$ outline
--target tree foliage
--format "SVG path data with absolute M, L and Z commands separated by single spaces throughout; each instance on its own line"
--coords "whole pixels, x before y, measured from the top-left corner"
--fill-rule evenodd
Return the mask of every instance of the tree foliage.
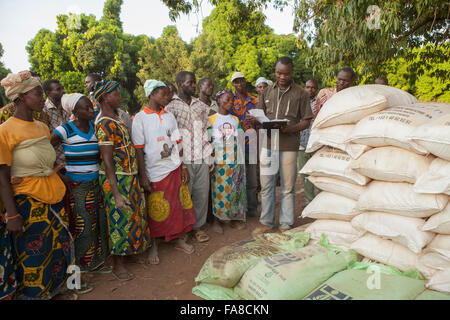
M 137 37 L 123 33 L 120 18 L 120 8 L 123 0 L 107 0 L 104 7 L 103 16 L 98 22 L 93 15 L 57 15 L 57 30 L 53 32 L 43 29 L 29 42 L 26 48 L 31 66 L 31 70 L 40 74 L 43 80 L 54 78 L 59 79 L 63 84 L 67 92 L 84 92 L 84 78 L 86 74 L 94 72 L 99 73 L 104 77 L 120 81 L 124 103 L 131 109 L 135 109 L 139 107 L 134 91 L 139 81 L 137 74 L 139 70 L 138 61 L 138 53 L 143 44 L 142 37 Z
M 332 81 L 335 77 L 337 70 L 344 66 L 350 66 L 360 70 L 362 78 L 380 73 L 383 62 L 396 57 L 403 57 L 409 61 L 414 60 L 414 56 L 409 55 L 411 48 L 420 47 L 427 43 L 433 43 L 434 47 L 448 40 L 449 32 L 449 24 L 450 2 L 435 0 L 396 0 L 392 1 L 380 0 L 375 3 L 371 0 L 293 0 L 289 1 L 277 0 L 231 0 L 232 6 L 236 8 L 229 17 L 230 24 L 236 29 L 246 22 L 254 11 L 272 5 L 281 9 L 291 6 L 294 10 L 294 30 L 300 32 L 298 45 L 303 49 L 306 41 L 312 49 L 305 62 L 315 71 L 324 75 L 326 83 Z M 161 0 L 169 7 L 172 19 L 178 17 L 180 13 L 186 13 L 199 5 L 199 1 L 179 0 Z M 223 3 L 229 3 L 230 0 L 209 0 L 211 4 L 219 6 Z M 428 54 L 439 55 L 431 47 Z M 374 3 L 378 7 L 370 8 Z
M 11 71 L 5 67 L 3 62 L 0 61 L 0 80 L 6 77 Z M 5 94 L 4 88 L 1 85 L 0 87 L 0 107 L 1 107 L 6 104 L 7 100 Z M 0 59 L 1 59 L 4 53 L 3 47 L 1 43 L 0 44 Z

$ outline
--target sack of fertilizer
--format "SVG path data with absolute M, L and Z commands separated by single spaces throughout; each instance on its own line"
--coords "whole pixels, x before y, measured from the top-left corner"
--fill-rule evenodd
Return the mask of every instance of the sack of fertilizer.
M 353 160 L 350 164 L 350 168 L 359 173 L 372 179 L 377 180 L 393 182 L 402 182 L 415 183 L 418 177 L 428 170 L 435 156 L 423 156 L 401 148 L 388 146 L 371 149 L 357 159 Z
M 308 161 L 300 171 L 301 174 L 305 174 L 310 176 L 325 177 L 330 177 L 351 183 L 355 183 L 362 186 L 366 185 L 370 180 L 370 179 L 358 173 L 350 168 L 349 166 L 352 159 L 348 154 L 340 150 L 328 147 L 324 147 L 316 152 Z
M 221 248 L 214 253 L 207 259 L 194 281 L 218 285 L 228 288 L 232 288 L 239 280 L 246 270 L 258 262 L 261 258 L 289 251 L 300 248 L 307 244 L 310 237 L 308 233 L 299 232 L 294 234 L 282 233 L 284 234 L 270 233 L 259 235 L 250 240 L 238 242 Z
M 421 230 L 426 221 L 420 218 L 408 217 L 380 212 L 365 212 L 352 219 L 351 224 L 356 230 L 367 231 L 378 236 L 391 240 L 408 248 L 416 254 L 420 253 L 425 246 L 431 242 L 435 235 L 433 232 L 426 232 Z
M 442 211 L 438 213 L 431 216 L 422 227 L 423 232 L 424 231 L 430 231 L 435 233 L 442 234 L 450 235 L 450 202 Z
M 260 260 L 255 266 L 245 272 L 241 279 L 234 289 L 236 294 L 245 299 L 250 300 L 299 300 L 303 298 L 311 291 L 336 273 L 347 268 L 350 263 L 356 261 L 357 257 L 356 253 L 352 250 L 346 251 L 336 247 L 332 247 L 327 244 L 324 238 L 320 245 L 308 245 L 303 248 L 288 252 L 283 254 L 271 256 Z
M 448 294 L 432 290 L 426 290 L 423 292 L 414 299 L 416 300 L 450 300 L 450 294 Z
M 439 158 L 437 158 L 432 161 L 427 171 L 420 175 L 414 185 L 414 191 L 418 193 L 430 193 L 437 194 L 442 193 L 450 195 L 450 162 Z
M 227 288 L 217 285 L 210 284 L 206 283 L 201 283 L 192 289 L 193 294 L 202 298 L 206 300 L 237 300 L 240 298 L 234 292 L 232 288 Z
M 345 221 L 349 221 L 356 215 L 360 214 L 360 212 L 357 208 L 357 201 L 335 194 L 328 192 L 322 191 L 305 207 L 301 215 L 302 218 L 327 219 L 341 220 Z
M 360 197 L 358 201 L 358 209 L 361 211 L 378 211 L 402 215 L 412 217 L 428 217 L 443 210 L 449 201 L 449 196 L 444 194 L 422 194 L 414 192 L 413 188 L 413 184 L 405 183 L 399 183 L 379 181 L 372 181 L 368 186 L 366 190 Z
M 357 201 L 362 193 L 366 190 L 366 186 L 362 186 L 354 183 L 352 183 L 331 177 L 326 177 L 308 176 L 308 180 L 316 187 L 321 190 L 324 191 L 340 195 Z
M 426 286 L 427 288 L 441 292 L 448 293 L 450 293 L 450 268 L 444 270 L 442 270 L 435 273 L 427 283 Z
M 425 289 L 425 280 L 415 277 L 409 276 L 409 274 L 400 272 L 398 269 L 383 265 L 371 263 L 361 263 L 357 262 L 349 266 L 348 270 L 341 271 L 326 281 L 320 286 L 307 295 L 303 300 L 412 300 Z
M 416 98 L 405 91 L 392 87 L 381 85 L 362 85 L 347 88 L 338 92 L 325 102 L 314 121 L 312 128 L 322 128 L 345 124 L 353 124 L 365 117 L 389 107 L 401 105 L 406 105 L 417 102 Z
M 339 149 L 347 153 L 354 159 L 358 158 L 362 154 L 366 151 L 370 149 L 370 147 L 365 145 L 350 143 L 346 142 L 353 129 L 355 125 L 339 125 L 320 129 L 312 129 L 308 140 L 308 144 L 306 150 L 309 153 L 314 152 L 324 146 L 329 146 L 333 148 Z
M 428 150 L 411 138 L 411 134 L 420 126 L 440 117 L 444 114 L 450 112 L 450 108 L 438 103 L 426 102 L 428 103 L 417 103 L 410 105 L 406 105 L 391 107 L 377 113 L 369 115 L 357 123 L 347 142 L 367 145 L 373 147 L 394 146 L 412 151 L 423 155 L 429 153 Z
M 408 138 L 436 156 L 446 160 L 450 162 L 450 103 L 442 104 L 446 111 L 440 116 L 418 127 L 409 134 Z
M 406 247 L 389 240 L 384 239 L 378 236 L 368 233 L 367 232 L 364 236 L 352 243 L 350 248 L 368 259 L 390 266 L 397 268 L 402 271 L 412 270 L 418 270 L 427 280 L 438 270 L 423 265 L 419 260 L 419 255 L 413 252 Z
M 328 240 L 331 245 L 341 247 L 345 249 L 349 249 L 351 244 L 362 236 L 365 232 L 365 230 L 359 230 L 354 228 L 350 222 L 337 220 L 324 220 L 320 219 L 315 221 L 309 225 L 305 231 L 311 234 L 311 240 L 320 240 L 322 234 L 325 234 L 327 236 Z
M 437 235 L 429 245 L 424 249 L 422 254 L 419 259 L 422 264 L 428 267 L 440 270 L 449 269 L 450 267 L 450 235 Z

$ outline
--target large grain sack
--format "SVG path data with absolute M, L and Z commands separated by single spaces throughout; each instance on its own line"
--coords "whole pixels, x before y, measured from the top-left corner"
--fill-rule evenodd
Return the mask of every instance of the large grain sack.
M 389 239 L 408 248 L 415 253 L 420 253 L 425 246 L 430 243 L 435 235 L 434 233 L 421 231 L 421 229 L 425 222 L 423 219 L 403 216 L 380 212 L 365 212 L 353 218 L 351 223 L 354 228 L 358 230 L 367 231 L 380 237 Z
M 321 129 L 312 129 L 308 140 L 308 144 L 306 150 L 307 153 L 313 152 L 319 149 L 324 146 L 329 146 L 334 148 L 339 149 L 347 153 L 354 159 L 358 158 L 361 154 L 371 148 L 365 145 L 350 143 L 346 142 L 353 129 L 355 125 L 338 125 Z
M 448 269 L 442 270 L 435 273 L 427 283 L 426 286 L 427 288 L 441 292 L 448 293 L 450 293 L 450 268 Z
M 425 290 L 425 291 L 418 296 L 417 296 L 415 300 L 450 300 L 450 294 L 448 294 L 432 290 Z
M 403 271 L 415 269 L 422 273 L 425 278 L 429 279 L 436 271 L 436 270 L 423 265 L 419 260 L 419 256 L 406 247 L 389 240 L 387 240 L 367 232 L 364 236 L 354 242 L 351 246 L 351 248 L 363 256 L 367 258 L 399 269 Z
M 340 150 L 328 147 L 324 147 L 315 153 L 308 161 L 301 170 L 300 173 L 312 176 L 320 176 L 331 177 L 342 180 L 347 182 L 354 183 L 361 185 L 366 185 L 370 180 L 370 179 L 352 170 L 349 166 L 352 159 L 348 154 Z
M 372 181 L 368 186 L 366 190 L 360 197 L 358 201 L 358 207 L 360 211 L 379 211 L 413 217 L 428 217 L 443 210 L 448 202 L 450 196 L 442 194 L 437 195 L 433 194 L 422 194 L 414 192 L 412 184 L 406 183 L 400 183 L 377 181 Z
M 437 235 L 433 240 L 424 250 L 420 258 L 420 262 L 428 267 L 437 269 L 441 270 L 450 268 L 450 235 Z
M 304 209 L 301 215 L 302 219 L 306 217 L 317 219 L 331 219 L 338 220 L 349 221 L 356 215 L 361 212 L 357 209 L 357 203 L 355 200 L 344 197 L 343 196 L 323 191 L 318 194 Z
M 282 234 L 270 233 L 259 235 L 252 239 L 245 241 L 239 242 L 223 247 L 215 252 L 207 259 L 199 273 L 195 279 L 196 282 L 200 282 L 214 284 L 229 288 L 232 288 L 239 280 L 245 271 L 256 263 L 261 258 L 303 247 L 309 240 L 309 233 L 298 232 L 294 234 Z
M 322 233 L 326 235 L 330 244 L 333 245 L 345 248 L 350 248 L 351 243 L 352 243 L 361 237 L 365 232 L 365 230 L 358 230 L 354 228 L 350 222 L 337 220 L 315 220 L 305 231 L 311 234 L 311 239 L 316 240 L 320 240 Z
M 323 191 L 334 193 L 357 201 L 362 193 L 366 190 L 366 186 L 362 186 L 357 184 L 348 182 L 338 179 L 331 177 L 327 177 L 307 176 L 309 181 L 314 184 L 314 186 Z
M 445 234 L 450 235 L 450 202 L 444 209 L 444 210 L 438 213 L 431 216 L 426 222 L 423 226 L 422 229 L 424 231 L 430 231 L 441 234 Z
M 428 170 L 434 158 L 433 156 L 423 156 L 418 154 L 401 148 L 388 146 L 389 147 L 383 147 L 375 148 L 366 152 L 359 158 L 350 162 L 350 168 L 359 173 L 372 179 L 377 180 L 395 182 L 402 182 L 415 183 L 418 177 Z
M 440 104 L 446 107 L 447 112 L 441 116 L 435 119 L 420 126 L 410 134 L 409 138 L 431 153 L 437 156 L 446 160 L 450 161 L 450 104 Z
M 443 113 L 448 112 L 449 108 L 438 103 L 426 102 L 428 103 L 416 103 L 412 105 L 406 105 L 391 107 L 375 114 L 370 115 L 358 122 L 348 140 L 350 142 L 376 147 L 389 146 L 395 146 L 421 154 L 427 154 L 428 150 L 409 138 L 415 129 L 433 119 L 441 117 Z
M 313 128 L 323 128 L 337 125 L 357 123 L 361 119 L 367 116 L 382 110 L 388 107 L 400 105 L 405 105 L 417 102 L 417 99 L 405 91 L 392 87 L 380 85 L 361 85 L 347 88 L 338 92 L 325 102 L 318 114 L 313 124 Z
M 345 251 L 328 249 L 320 245 L 308 245 L 306 247 L 282 254 L 276 255 L 262 259 L 253 267 L 245 272 L 238 284 L 234 289 L 237 294 L 241 297 L 248 300 L 297 300 L 301 299 L 310 292 L 337 272 L 346 269 L 348 265 L 356 260 L 356 254 L 353 250 Z
M 240 298 L 233 292 L 235 291 L 231 288 L 227 288 L 216 285 L 205 283 L 201 283 L 192 289 L 192 293 L 206 300 L 236 300 Z
M 312 292 L 305 297 L 304 300 L 412 300 L 425 289 L 425 280 L 414 279 L 406 276 L 380 273 L 376 280 L 373 280 L 374 274 L 363 270 L 345 270 L 338 273 L 326 281 Z
M 436 158 L 431 164 L 426 172 L 421 175 L 417 180 L 414 186 L 414 191 L 421 193 L 432 193 L 436 194 L 443 193 L 450 195 L 450 162 L 439 158 Z

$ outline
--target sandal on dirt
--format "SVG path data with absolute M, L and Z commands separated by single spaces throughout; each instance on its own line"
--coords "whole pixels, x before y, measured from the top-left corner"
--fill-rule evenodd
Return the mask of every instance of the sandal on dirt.
M 179 250 L 187 254 L 191 254 L 195 251 L 195 247 L 194 249 L 193 245 L 191 250 L 187 250 L 186 248 L 179 246 L 175 246 L 175 249 Z
M 134 279 L 134 275 L 132 275 L 128 272 L 125 271 L 121 272 L 117 274 L 114 272 L 112 272 L 112 274 L 117 280 L 122 281 L 127 281 L 132 280 Z M 127 278 L 123 278 L 119 277 L 122 275 L 127 275 Z
M 81 286 L 81 288 L 79 289 L 73 290 L 77 293 L 76 294 L 80 295 L 81 294 L 85 294 L 91 292 L 94 288 L 94 287 L 87 284 L 87 282 L 84 282 Z
M 87 273 L 96 274 L 107 274 L 111 273 L 113 268 L 110 266 L 103 265 L 103 266 L 95 270 L 90 271 Z
M 203 243 L 201 242 L 206 242 L 210 240 L 210 238 L 204 231 L 200 230 L 199 230 L 195 232 L 195 237 L 198 242 Z

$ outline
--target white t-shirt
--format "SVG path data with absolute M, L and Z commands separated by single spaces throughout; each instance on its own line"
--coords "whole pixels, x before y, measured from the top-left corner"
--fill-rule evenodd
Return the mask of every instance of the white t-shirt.
M 147 176 L 151 182 L 158 182 L 162 180 L 181 165 L 181 161 L 179 155 L 178 143 L 181 143 L 181 138 L 176 120 L 173 114 L 162 109 L 159 114 L 145 106 L 143 110 L 136 114 L 132 126 L 132 138 L 136 149 L 143 148 L 144 154 L 146 172 Z
M 218 138 L 222 143 L 222 140 L 229 140 L 234 137 L 238 137 L 239 120 L 234 116 L 230 114 L 226 115 L 221 114 L 217 113 L 209 117 L 211 125 L 212 133 L 212 137 L 213 141 L 217 142 Z

